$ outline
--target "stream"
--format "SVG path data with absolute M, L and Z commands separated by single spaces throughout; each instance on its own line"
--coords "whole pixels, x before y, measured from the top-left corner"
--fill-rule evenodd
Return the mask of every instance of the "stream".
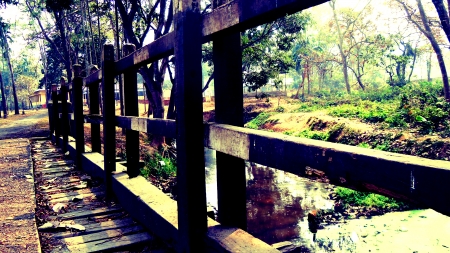
M 269 244 L 287 241 L 301 247 L 298 252 L 422 252 L 450 252 L 450 218 L 430 209 L 416 210 L 389 213 L 379 216 L 373 216 L 369 218 L 351 219 L 336 218 L 339 222 L 334 225 L 326 225 L 318 231 L 314 242 L 313 235 L 308 228 L 307 214 L 313 210 L 323 209 L 328 210 L 334 208 L 334 201 L 329 199 L 329 195 L 333 190 L 334 186 L 309 180 L 284 171 L 274 169 L 252 163 L 246 162 L 247 194 L 247 224 L 249 233 Z M 215 151 L 205 148 L 206 183 L 207 197 L 208 204 L 217 208 L 217 196 L 215 158 Z

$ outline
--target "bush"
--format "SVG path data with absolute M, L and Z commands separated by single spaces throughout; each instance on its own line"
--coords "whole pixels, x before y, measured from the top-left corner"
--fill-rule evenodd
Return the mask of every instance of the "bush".
M 272 115 L 269 113 L 267 113 L 263 112 L 258 115 L 253 119 L 250 121 L 245 125 L 247 128 L 254 129 L 258 129 L 267 122 L 268 118 Z
M 354 205 L 370 207 L 385 208 L 390 208 L 397 209 L 406 205 L 403 202 L 395 200 L 395 199 L 384 196 L 378 194 L 367 192 L 362 192 L 342 187 L 337 187 L 335 190 L 336 195 L 344 201 L 344 205 Z

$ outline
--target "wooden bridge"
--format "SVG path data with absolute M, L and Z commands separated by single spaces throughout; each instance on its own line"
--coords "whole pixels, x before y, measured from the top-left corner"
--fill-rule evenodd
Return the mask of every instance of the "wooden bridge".
M 80 77 L 81 66 L 74 65 L 74 78 L 70 84 L 61 87 L 61 116 L 57 110 L 51 110 L 51 130 L 63 149 L 70 151 L 78 167 L 105 181 L 107 194 L 114 194 L 125 209 L 142 225 L 167 242 L 175 246 L 178 252 L 279 252 L 275 249 L 246 232 L 246 185 L 244 161 L 248 160 L 305 177 L 328 179 L 330 183 L 356 189 L 370 191 L 432 208 L 446 215 L 450 215 L 450 191 L 447 185 L 450 180 L 450 163 L 314 140 L 293 137 L 243 128 L 243 104 L 240 38 L 239 32 L 249 28 L 327 1 L 272 0 L 235 0 L 215 7 L 211 13 L 200 15 L 199 2 L 194 0 L 178 0 L 175 5 L 175 30 L 167 35 L 136 51 L 132 45 L 126 45 L 125 49 L 129 54 L 116 61 L 113 46 L 108 44 L 104 45 L 101 69 L 85 78 Z M 176 120 L 152 119 L 138 117 L 136 75 L 139 67 L 173 54 L 176 60 Z M 177 166 L 178 202 L 173 201 L 139 175 L 139 131 L 174 138 L 177 145 Z M 215 123 L 204 125 L 202 111 L 201 44 L 212 40 L 215 69 Z M 219 223 L 207 218 L 204 161 L 204 146 L 217 151 L 217 171 Z M 124 74 L 125 98 L 125 116 L 115 115 L 114 77 Z M 126 140 L 127 168 L 116 162 L 115 143 L 116 126 L 126 130 Z M 83 115 L 82 86 L 89 87 L 90 115 Z M 84 123 L 91 124 L 92 149 L 85 148 L 84 135 Z M 101 83 L 103 100 L 103 116 L 99 112 L 99 89 Z M 103 124 L 104 150 L 102 155 L 100 141 L 100 128 Z M 72 99 L 73 115 L 67 108 L 67 92 Z M 76 139 L 75 145 L 67 141 L 69 133 Z M 57 97 L 58 92 L 54 86 L 53 98 Z

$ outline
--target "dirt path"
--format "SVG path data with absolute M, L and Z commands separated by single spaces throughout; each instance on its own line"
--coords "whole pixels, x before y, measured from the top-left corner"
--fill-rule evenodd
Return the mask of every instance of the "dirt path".
M 10 139 L 8 140 L 0 140 L 0 204 L 0 252 L 40 252 L 39 238 L 37 232 L 35 220 L 35 199 L 32 166 L 30 154 L 29 141 L 26 139 Z
M 25 115 L 12 115 L 5 119 L 0 119 L 0 139 L 21 138 L 27 138 L 41 136 L 48 136 L 48 109 L 41 109 L 36 111 L 26 111 Z

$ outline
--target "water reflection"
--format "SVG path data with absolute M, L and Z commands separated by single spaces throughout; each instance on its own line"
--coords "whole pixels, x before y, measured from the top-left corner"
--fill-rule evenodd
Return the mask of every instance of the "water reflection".
M 253 163 L 248 167 L 247 195 L 248 232 L 268 243 L 274 243 L 288 240 L 299 237 L 300 228 L 297 223 L 304 218 L 305 213 L 301 205 L 303 198 L 300 196 L 293 196 L 288 189 L 280 187 L 279 180 L 280 182 L 279 174 L 275 170 L 258 166 Z
M 302 244 L 308 243 L 312 240 L 312 235 L 308 229 L 307 214 L 314 209 L 323 209 L 332 208 L 333 202 L 328 199 L 328 190 L 331 186 L 301 178 L 293 174 L 259 165 L 254 163 L 246 162 L 248 232 L 260 239 L 270 244 L 283 241 L 292 240 Z M 205 148 L 207 199 L 210 205 L 217 207 L 217 195 L 215 165 L 215 152 Z

